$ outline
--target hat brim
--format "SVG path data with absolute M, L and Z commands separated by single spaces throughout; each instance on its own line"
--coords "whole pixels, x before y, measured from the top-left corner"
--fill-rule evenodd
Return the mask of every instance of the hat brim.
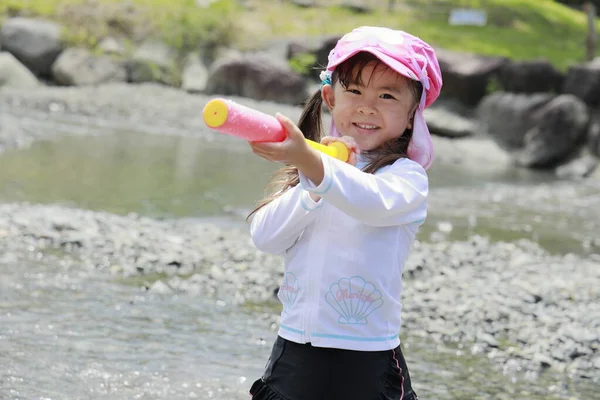
M 367 52 L 372 54 L 391 69 L 400 74 L 412 80 L 419 80 L 415 73 L 408 67 L 393 57 L 387 55 L 378 48 L 370 46 L 366 46 L 355 50 L 341 57 L 333 63 L 327 65 L 327 70 L 332 72 L 335 68 L 353 56 L 361 52 Z

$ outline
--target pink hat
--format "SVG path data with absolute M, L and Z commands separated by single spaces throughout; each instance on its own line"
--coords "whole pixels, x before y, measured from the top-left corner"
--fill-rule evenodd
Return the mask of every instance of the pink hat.
M 323 75 L 329 78 L 337 66 L 359 52 L 368 52 L 374 55 L 391 69 L 410 79 L 420 81 L 424 90 L 414 118 L 412 138 L 408 148 L 408 157 L 422 165 L 426 170 L 431 166 L 433 159 L 433 146 L 430 134 L 423 115 L 423 110 L 434 102 L 439 95 L 442 85 L 442 74 L 434 51 L 432 47 L 420 39 L 403 31 L 380 27 L 372 27 L 364 26 L 355 29 L 341 38 L 329 55 L 327 67 Z M 332 135 L 339 135 L 332 122 Z

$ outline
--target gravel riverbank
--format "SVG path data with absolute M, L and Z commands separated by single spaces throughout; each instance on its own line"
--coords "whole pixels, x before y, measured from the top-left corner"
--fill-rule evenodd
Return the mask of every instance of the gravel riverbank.
M 583 258 L 571 255 L 550 255 L 531 241 L 490 243 L 484 238 L 474 237 L 465 242 L 416 243 L 405 272 L 404 328 L 407 332 L 453 343 L 465 352 L 483 352 L 509 372 L 540 371 L 549 367 L 576 376 L 600 380 L 600 257 Z M 163 293 L 180 291 L 199 296 L 209 296 L 227 302 L 254 302 L 273 301 L 273 290 L 278 286 L 281 275 L 281 259 L 256 252 L 245 228 L 226 227 L 192 220 L 157 220 L 135 216 L 122 216 L 62 207 L 21 204 L 0 204 L 0 262 L 12 262 L 25 258 L 45 257 L 47 250 L 58 249 L 60 255 L 81 262 L 82 268 L 99 269 L 114 277 L 147 276 L 149 290 Z M 138 129 L 161 134 L 208 134 L 200 115 L 207 98 L 155 85 L 113 85 L 97 88 L 41 88 L 29 93 L 0 91 L 0 146 L 6 149 L 20 147 L 59 131 L 61 118 L 80 121 L 100 128 L 81 128 L 81 134 L 101 133 L 103 127 L 134 126 Z M 280 111 L 296 119 L 301 111 L 296 108 L 243 100 L 269 113 Z M 500 151 L 481 155 L 502 160 Z
M 511 372 L 529 370 L 536 373 L 548 366 L 578 376 L 600 379 L 600 290 L 597 283 L 600 279 L 599 259 L 581 259 L 575 256 L 550 256 L 533 242 L 491 243 L 482 238 L 474 237 L 466 242 L 417 243 L 405 271 L 404 310 L 404 329 L 410 333 L 454 343 L 466 352 L 484 352 Z M 148 289 L 160 293 L 182 292 L 229 302 L 261 302 L 271 299 L 282 275 L 281 259 L 255 251 L 246 229 L 222 227 L 208 223 L 187 220 L 159 221 L 137 216 L 125 216 L 52 206 L 0 204 L 0 248 L 3 262 L 17 261 L 23 257 L 41 257 L 50 250 L 62 252 L 81 263 L 82 268 L 99 269 L 116 278 L 145 275 L 148 279 Z

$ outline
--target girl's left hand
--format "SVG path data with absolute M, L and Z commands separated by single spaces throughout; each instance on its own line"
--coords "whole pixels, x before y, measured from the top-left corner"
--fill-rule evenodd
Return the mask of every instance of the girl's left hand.
M 312 150 L 306 142 L 303 134 L 293 121 L 277 112 L 276 116 L 287 132 L 288 136 L 283 142 L 250 142 L 250 146 L 254 154 L 273 162 L 295 165 L 301 163 Z
M 332 143 L 337 141 L 341 142 L 348 148 L 349 152 L 349 157 L 347 163 L 351 165 L 356 166 L 358 160 L 357 156 L 360 152 L 356 143 L 355 139 L 349 136 L 335 137 L 330 136 L 326 136 L 321 139 L 321 144 L 328 145 Z

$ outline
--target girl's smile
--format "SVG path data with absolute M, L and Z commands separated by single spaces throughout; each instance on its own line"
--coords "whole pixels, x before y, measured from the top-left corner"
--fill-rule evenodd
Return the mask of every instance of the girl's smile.
M 360 123 L 353 123 L 353 125 L 362 131 L 366 131 L 363 133 L 371 133 L 379 129 L 379 126 L 370 124 Z

